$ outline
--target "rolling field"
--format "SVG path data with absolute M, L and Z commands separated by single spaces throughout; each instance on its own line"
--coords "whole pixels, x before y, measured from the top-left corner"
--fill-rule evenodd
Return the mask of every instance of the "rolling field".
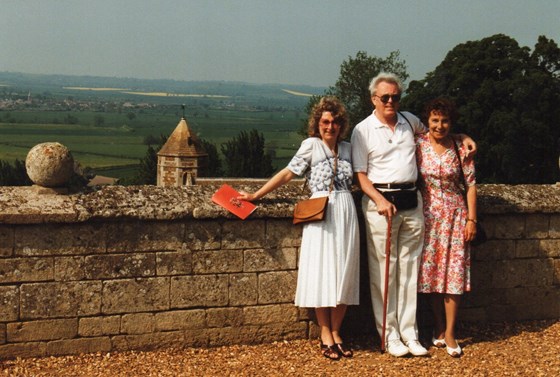
M 159 139 L 160 135 L 168 136 L 175 128 L 180 120 L 181 116 L 179 111 L 158 112 L 154 111 L 135 111 L 132 119 L 128 117 L 128 113 L 88 111 L 11 111 L 0 115 L 0 160 L 11 161 L 16 159 L 25 160 L 27 153 L 34 145 L 45 142 L 59 142 L 68 147 L 81 166 L 93 168 L 101 174 L 121 178 L 132 176 L 140 159 L 144 157 L 148 146 L 143 143 L 145 137 L 151 135 Z M 267 148 L 274 151 L 273 163 L 277 169 L 285 166 L 299 146 L 303 137 L 298 134 L 302 121 L 297 111 L 249 111 L 222 109 L 200 109 L 190 114 L 186 112 L 186 118 L 190 128 L 201 138 L 214 143 L 220 151 L 220 145 L 238 135 L 240 131 L 256 129 L 263 133 Z M 63 124 L 70 116 L 75 124 Z

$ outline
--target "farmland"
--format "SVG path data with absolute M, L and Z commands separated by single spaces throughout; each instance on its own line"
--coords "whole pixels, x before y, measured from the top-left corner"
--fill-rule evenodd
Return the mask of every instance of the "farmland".
M 238 135 L 240 131 L 256 129 L 264 134 L 267 150 L 273 157 L 273 164 L 278 168 L 284 166 L 298 147 L 303 137 L 299 133 L 306 116 L 303 111 L 308 99 L 309 88 L 292 88 L 276 86 L 257 86 L 239 83 L 200 83 L 178 87 L 176 82 L 166 87 L 167 82 L 133 81 L 138 85 L 132 86 L 129 81 L 112 80 L 101 78 L 95 87 L 91 78 L 83 79 L 64 76 L 64 80 L 48 80 L 49 76 L 34 77 L 15 80 L 9 75 L 0 73 L 0 101 L 0 160 L 12 161 L 16 159 L 24 160 L 30 148 L 41 142 L 57 141 L 68 147 L 81 166 L 92 168 L 100 174 L 122 178 L 134 175 L 136 166 L 147 150 L 146 139 L 169 135 L 177 125 L 183 115 L 182 105 L 185 105 L 184 115 L 191 129 L 201 138 L 214 143 L 220 151 L 220 145 Z

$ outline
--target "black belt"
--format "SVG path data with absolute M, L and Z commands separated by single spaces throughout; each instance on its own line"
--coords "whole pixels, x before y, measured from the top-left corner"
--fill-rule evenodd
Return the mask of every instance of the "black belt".
M 415 184 L 414 182 L 410 182 L 408 183 L 376 183 L 372 185 L 376 188 L 383 189 L 411 189 L 415 188 Z

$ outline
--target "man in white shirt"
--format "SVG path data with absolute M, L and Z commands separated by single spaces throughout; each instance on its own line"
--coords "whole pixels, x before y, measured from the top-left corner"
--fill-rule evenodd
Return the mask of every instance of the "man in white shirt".
M 362 201 L 362 209 L 365 218 L 371 295 L 377 330 L 381 337 L 382 331 L 383 307 L 383 292 L 385 277 L 385 246 L 388 224 L 391 224 L 391 251 L 389 273 L 385 339 L 381 340 L 390 354 L 397 357 L 404 356 L 410 353 L 416 356 L 425 356 L 429 352 L 418 342 L 418 330 L 416 321 L 418 264 L 423 245 L 424 224 L 421 194 L 416 190 L 417 168 L 415 154 L 416 149 L 414 135 L 428 131 L 418 118 L 411 113 L 398 111 L 402 89 L 402 85 L 398 77 L 389 73 L 381 73 L 370 82 L 371 99 L 375 109 L 373 113 L 356 126 L 351 137 L 353 168 L 359 184 L 364 194 Z M 474 143 L 469 137 L 466 142 L 470 149 L 475 149 Z M 386 196 L 395 202 L 402 208 L 398 208 Z M 393 200 L 397 196 L 398 201 Z

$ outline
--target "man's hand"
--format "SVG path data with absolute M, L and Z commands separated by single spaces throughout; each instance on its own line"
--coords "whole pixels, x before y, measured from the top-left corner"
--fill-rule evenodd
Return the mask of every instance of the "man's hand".
M 376 202 L 378 214 L 392 218 L 393 215 L 396 214 L 397 210 L 395 206 L 393 204 L 383 197 L 382 198 L 377 201 L 379 202 Z

